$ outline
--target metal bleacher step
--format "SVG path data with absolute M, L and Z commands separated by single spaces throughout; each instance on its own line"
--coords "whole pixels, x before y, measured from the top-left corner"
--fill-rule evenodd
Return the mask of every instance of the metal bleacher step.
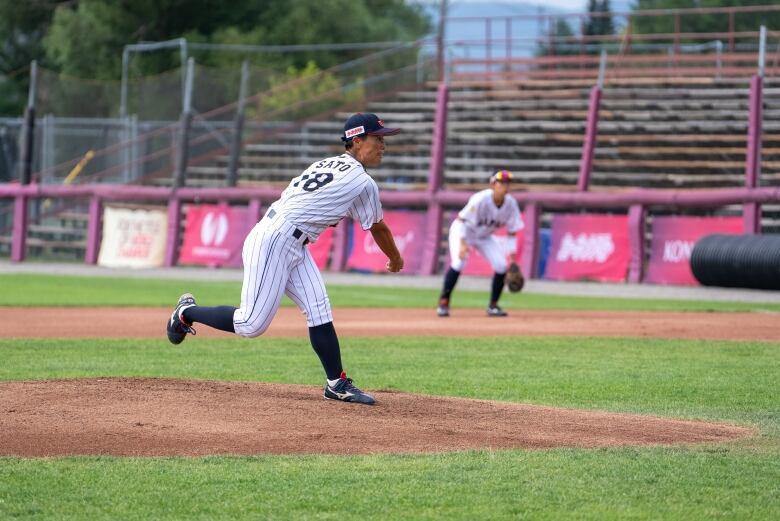
M 749 78 L 676 77 L 640 78 L 608 78 L 603 93 L 591 185 L 598 190 L 620 190 L 640 187 L 666 188 L 743 186 L 748 114 Z M 523 184 L 535 189 L 571 190 L 577 183 L 593 79 L 558 79 L 507 81 L 461 80 L 450 83 L 444 183 L 447 188 L 485 187 L 485 177 L 496 168 L 515 170 Z M 328 118 L 297 126 L 280 124 L 271 132 L 264 132 L 260 141 L 246 145 L 240 160 L 239 186 L 283 185 L 314 161 L 344 152 L 339 138 L 348 112 L 339 112 Z M 370 171 L 380 185 L 392 189 L 422 187 L 427 183 L 437 97 L 436 83 L 427 87 L 399 92 L 390 98 L 370 102 L 365 109 L 379 114 L 392 126 L 401 126 L 404 132 L 388 141 L 388 152 L 380 169 Z M 780 185 L 780 81 L 768 77 L 765 82 L 762 164 L 762 181 Z M 191 181 L 216 187 L 225 182 L 228 160 L 226 154 L 213 158 L 213 166 L 190 167 Z

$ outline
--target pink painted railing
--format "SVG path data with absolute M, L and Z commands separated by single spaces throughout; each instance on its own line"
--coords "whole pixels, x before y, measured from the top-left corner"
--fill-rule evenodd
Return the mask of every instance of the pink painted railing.
M 761 162 L 761 156 L 763 107 L 763 79 L 761 75 L 756 74 L 751 81 L 748 123 L 748 136 L 745 169 L 745 187 L 754 188 L 759 185 Z M 761 209 L 759 203 L 748 203 L 745 207 L 743 216 L 744 220 L 745 233 L 755 234 L 760 232 L 760 221 Z
M 176 252 L 179 241 L 181 204 L 193 201 L 205 202 L 209 201 L 247 203 L 255 215 L 259 216 L 263 205 L 276 200 L 280 194 L 278 189 L 226 188 L 183 188 L 145 187 L 114 185 L 57 186 L 32 184 L 24 186 L 9 184 L 0 186 L 0 198 L 14 198 L 17 218 L 14 223 L 12 245 L 12 260 L 18 262 L 24 259 L 27 222 L 25 210 L 30 200 L 46 198 L 90 198 L 90 209 L 85 263 L 95 263 L 100 239 L 100 225 L 103 203 L 111 201 L 155 203 L 166 203 L 169 210 L 169 225 L 168 246 L 165 264 L 170 267 L 176 264 Z M 650 206 L 682 208 L 703 207 L 719 207 L 736 204 L 755 204 L 780 203 L 780 187 L 749 188 L 745 187 L 691 191 L 638 189 L 619 193 L 562 192 L 518 192 L 513 195 L 525 207 L 526 235 L 522 264 L 529 277 L 534 277 L 539 237 L 539 221 L 542 209 L 560 209 L 611 208 L 629 211 L 629 232 L 632 242 L 632 266 L 629 281 L 640 282 L 645 231 L 644 212 Z M 427 208 L 433 204 L 441 207 L 460 208 L 467 202 L 472 192 L 440 190 L 435 192 L 382 192 L 381 199 L 386 207 L 412 207 Z M 431 274 L 430 267 L 424 267 L 420 273 Z

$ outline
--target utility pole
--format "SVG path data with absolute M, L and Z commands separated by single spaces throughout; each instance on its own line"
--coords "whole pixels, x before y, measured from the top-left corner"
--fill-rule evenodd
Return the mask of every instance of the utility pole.
M 24 114 L 23 125 L 21 134 L 20 167 L 20 184 L 26 185 L 31 182 L 35 121 L 35 99 L 37 87 L 37 61 L 33 60 L 31 63 L 30 74 L 30 82 L 28 96 L 28 102 Z
M 439 24 L 437 38 L 437 64 L 439 81 L 444 81 L 445 76 L 444 72 L 445 64 L 445 37 L 446 21 L 448 6 L 448 0 L 441 0 L 440 5 Z

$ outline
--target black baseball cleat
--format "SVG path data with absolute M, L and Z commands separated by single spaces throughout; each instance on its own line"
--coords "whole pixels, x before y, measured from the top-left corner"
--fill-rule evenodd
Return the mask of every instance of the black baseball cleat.
M 503 309 L 497 306 L 489 306 L 486 311 L 488 316 L 495 317 L 504 317 L 508 315 Z
M 179 299 L 177 305 L 173 311 L 167 325 L 167 337 L 172 344 L 180 344 L 184 339 L 188 333 L 193 335 L 197 334 L 191 324 L 187 324 L 182 317 L 182 312 L 186 309 L 196 305 L 193 295 L 189 293 L 185 293 Z
M 336 384 L 332 386 L 326 382 L 323 395 L 325 399 L 335 400 L 347 402 L 359 403 L 369 405 L 373 405 L 375 402 L 374 398 L 353 385 L 351 378 L 347 378 L 345 372 L 342 372 L 339 379 Z

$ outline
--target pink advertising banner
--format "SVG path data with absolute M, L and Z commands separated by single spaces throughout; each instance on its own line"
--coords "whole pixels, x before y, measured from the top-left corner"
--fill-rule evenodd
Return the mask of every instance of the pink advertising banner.
M 696 241 L 706 235 L 715 233 L 724 234 L 741 234 L 743 230 L 743 222 L 741 217 L 670 217 L 655 217 L 653 221 L 650 259 L 646 273 L 645 282 L 660 284 L 698 285 L 698 282 L 693 275 L 690 268 L 690 257 Z
M 415 273 L 419 270 L 425 230 L 425 214 L 421 212 L 388 211 L 384 213 L 384 220 L 392 231 L 397 246 L 405 262 L 402 272 L 409 274 Z M 351 254 L 346 264 L 347 268 L 375 272 L 384 272 L 387 259 L 374 240 L 370 232 L 362 230 L 359 223 L 353 221 L 353 240 Z
M 462 271 L 462 274 L 476 276 L 492 276 L 494 272 L 490 264 L 479 252 L 476 248 L 472 248 L 469 253 L 468 259 Z M 524 238 L 523 231 L 519 231 L 516 235 L 516 239 L 514 245 L 508 236 L 505 228 L 500 228 L 494 235 L 499 242 L 505 249 L 507 256 L 510 254 L 513 248 L 516 253 L 516 258 L 519 265 L 520 262 Z
M 183 264 L 191 264 L 213 266 L 242 267 L 241 253 L 244 239 L 256 222 L 250 222 L 247 209 L 242 207 L 233 207 L 225 205 L 193 205 L 188 208 L 184 238 L 179 260 Z
M 180 256 L 180 263 L 213 266 L 242 267 L 243 263 L 241 256 L 244 240 L 256 223 L 249 220 L 248 209 L 241 207 L 233 207 L 225 205 L 201 205 L 188 207 L 187 219 L 184 238 Z M 334 228 L 327 228 L 319 237 L 316 242 L 308 246 L 317 266 L 325 270 L 330 256 Z
M 630 249 L 628 237 L 628 218 L 624 215 L 598 215 L 579 214 L 575 215 L 554 215 L 552 220 L 551 235 L 551 247 L 544 278 L 555 280 L 587 280 L 621 282 L 625 280 L 630 258 Z
M 308 245 L 309 250 L 313 257 L 316 264 L 320 270 L 326 269 L 330 257 L 334 231 L 335 227 L 327 227 L 319 237 L 315 243 Z

